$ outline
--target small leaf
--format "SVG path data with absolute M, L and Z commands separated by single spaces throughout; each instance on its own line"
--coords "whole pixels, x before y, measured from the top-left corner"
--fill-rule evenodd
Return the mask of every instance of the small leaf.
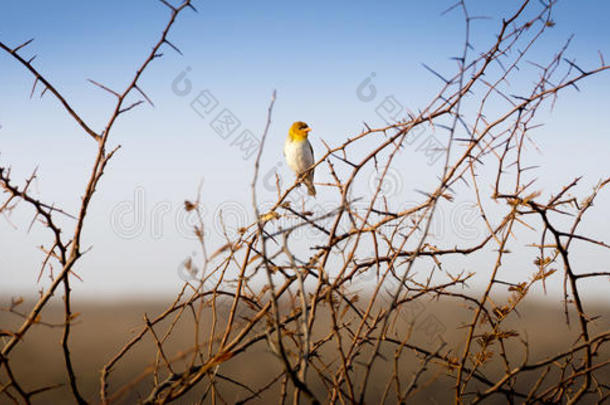
M 263 214 L 260 217 L 260 221 L 266 222 L 271 220 L 280 218 L 280 215 L 276 212 L 274 211 L 270 211 L 270 212 Z
M 185 210 L 188 212 L 193 210 L 196 209 L 197 205 L 196 204 L 191 202 L 187 200 L 185 200 L 184 203 Z
M 12 298 L 11 301 L 11 308 L 15 308 L 16 307 L 22 303 L 24 302 L 24 301 L 23 297 L 19 296 L 20 297 Z

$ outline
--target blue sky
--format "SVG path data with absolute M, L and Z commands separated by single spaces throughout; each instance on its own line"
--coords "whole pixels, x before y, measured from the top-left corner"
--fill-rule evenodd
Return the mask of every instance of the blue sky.
M 253 159 L 244 159 L 236 147 L 213 132 L 209 118 L 202 119 L 188 106 L 195 94 L 207 89 L 223 108 L 229 109 L 253 134 L 261 134 L 272 89 L 279 91 L 262 173 L 277 167 L 287 180 L 293 179 L 281 163 L 281 145 L 290 122 L 301 119 L 311 124 L 315 149 L 322 150 L 320 138 L 335 144 L 358 132 L 364 120 L 379 125 L 374 103 L 364 103 L 356 97 L 356 87 L 373 72 L 380 99 L 392 94 L 410 109 L 419 107 L 437 93 L 440 83 L 420 66 L 422 62 L 448 73 L 456 66 L 449 58 L 461 50 L 464 29 L 460 13 L 439 14 L 453 2 L 389 1 L 232 2 L 196 1 L 199 13 L 184 12 L 169 37 L 182 50 L 184 57 L 165 47 L 165 57 L 153 64 L 143 77 L 142 86 L 155 103 L 155 107 L 143 106 L 120 120 L 110 143 L 124 146 L 110 165 L 95 200 L 86 236 L 95 246 L 80 268 L 84 281 L 75 294 L 122 295 L 128 291 L 170 293 L 180 284 L 175 268 L 195 247 L 179 224 L 182 200 L 193 196 L 201 179 L 208 220 L 213 224 L 219 206 L 241 205 L 234 215 L 249 215 L 248 190 Z M 159 35 L 169 11 L 156 1 L 57 2 L 8 0 L 0 4 L 0 40 L 13 46 L 33 37 L 36 41 L 21 51 L 25 55 L 38 54 L 35 64 L 97 130 L 105 123 L 114 99 L 85 81 L 88 77 L 118 90 L 124 86 Z M 77 207 L 95 147 L 50 96 L 28 98 L 33 78 L 9 56 L 0 53 L 0 163 L 12 165 L 15 179 L 23 179 L 38 165 L 40 197 L 71 209 Z M 582 82 L 580 94 L 569 88 L 562 96 L 536 140 L 543 152 L 531 158 L 543 167 L 535 174 L 550 191 L 569 181 L 574 173 L 585 175 L 582 193 L 609 172 L 610 129 L 609 73 Z M 610 3 L 602 0 L 582 2 L 559 1 L 554 14 L 555 27 L 548 31 L 531 53 L 531 59 L 543 63 L 574 33 L 568 56 L 586 68 L 599 65 L 599 50 L 610 60 Z M 9 280 L 0 291 L 32 293 L 40 257 L 35 248 L 44 233 L 39 229 L 26 232 L 31 216 L 23 209 L 12 217 L 16 230 L 0 217 L 0 279 Z M 482 49 L 494 39 L 500 17 L 513 8 L 515 3 L 477 0 L 468 2 L 471 14 L 492 17 L 474 22 L 472 35 L 475 46 Z M 414 191 L 433 184 L 421 176 L 422 156 L 408 155 L 399 169 L 401 192 L 397 199 L 416 200 Z M 129 239 L 117 234 L 112 220 L 122 203 L 142 205 L 142 229 Z M 188 67 L 193 90 L 182 98 L 172 92 L 172 81 Z M 586 226 L 599 238 L 610 226 L 608 215 L 597 212 L 601 219 Z M 602 196 L 598 206 L 607 207 L 610 200 Z M 536 76 L 525 76 L 521 85 L 530 83 Z M 425 166 L 433 178 L 435 168 Z

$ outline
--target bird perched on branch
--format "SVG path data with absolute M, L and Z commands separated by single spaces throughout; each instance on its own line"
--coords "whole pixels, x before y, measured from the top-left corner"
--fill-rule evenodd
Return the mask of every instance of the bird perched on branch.
M 289 130 L 288 136 L 284 145 L 284 156 L 289 166 L 303 182 L 307 188 L 308 194 L 315 197 L 316 191 L 313 183 L 314 175 L 314 170 L 310 167 L 315 163 L 313 149 L 308 139 L 308 134 L 312 129 L 304 122 L 298 121 L 293 123 Z

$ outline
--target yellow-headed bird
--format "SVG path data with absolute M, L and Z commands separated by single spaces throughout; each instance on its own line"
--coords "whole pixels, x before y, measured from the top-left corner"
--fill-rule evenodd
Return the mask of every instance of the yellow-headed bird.
M 304 122 L 298 121 L 293 123 L 289 130 L 288 136 L 284 145 L 284 156 L 289 166 L 296 174 L 299 177 L 307 173 L 303 178 L 303 182 L 306 186 L 308 190 L 308 195 L 316 196 L 316 190 L 313 183 L 314 175 L 314 169 L 308 171 L 315 162 L 312 147 L 308 140 L 308 134 L 312 129 Z

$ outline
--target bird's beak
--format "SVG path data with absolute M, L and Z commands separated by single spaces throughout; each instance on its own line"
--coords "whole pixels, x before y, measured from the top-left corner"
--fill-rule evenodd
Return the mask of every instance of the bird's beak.
M 311 128 L 307 127 L 309 128 L 304 129 L 304 132 L 309 133 L 311 130 Z

